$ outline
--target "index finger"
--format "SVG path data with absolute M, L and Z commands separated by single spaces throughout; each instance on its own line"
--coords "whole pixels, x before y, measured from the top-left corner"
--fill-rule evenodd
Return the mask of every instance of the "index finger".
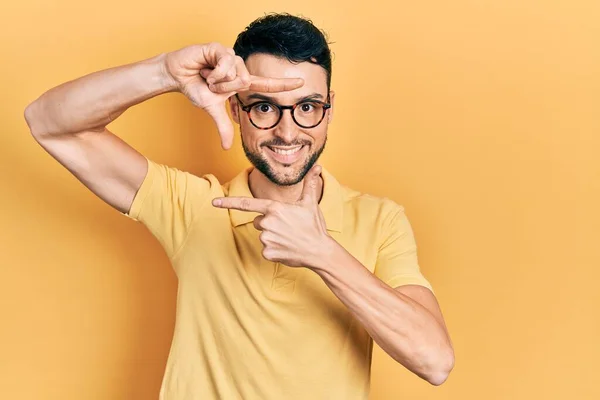
M 301 78 L 267 78 L 258 76 L 250 75 L 250 86 L 249 90 L 260 92 L 279 92 L 292 90 L 300 87 L 304 85 L 304 80 Z
M 220 198 L 215 198 L 212 203 L 212 205 L 219 208 L 236 209 L 242 211 L 253 212 L 257 212 L 262 214 L 266 214 L 270 205 L 272 204 L 272 200 L 252 198 L 246 197 L 224 197 Z

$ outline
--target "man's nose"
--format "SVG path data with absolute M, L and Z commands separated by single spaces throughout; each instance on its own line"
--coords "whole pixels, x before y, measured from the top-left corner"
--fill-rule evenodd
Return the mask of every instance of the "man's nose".
M 279 123 L 275 128 L 274 134 L 282 139 L 287 143 L 293 143 L 296 139 L 299 133 L 299 128 L 294 122 L 291 114 L 291 110 L 282 110 L 283 114 Z

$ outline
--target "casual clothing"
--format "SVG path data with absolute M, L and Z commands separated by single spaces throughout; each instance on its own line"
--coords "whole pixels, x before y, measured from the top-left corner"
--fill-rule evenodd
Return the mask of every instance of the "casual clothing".
M 317 274 L 306 268 L 294 268 L 264 259 L 261 253 L 263 246 L 251 221 L 260 214 L 212 207 L 211 200 L 216 197 L 233 196 L 253 197 L 248 186 L 249 167 L 223 186 L 211 173 L 200 177 L 148 160 L 148 172 L 126 216 L 144 224 L 163 246 L 178 278 L 176 321 L 173 340 L 160 393 L 160 400 L 272 400 L 350 400 L 367 399 L 369 390 L 372 339 Z M 403 207 L 388 199 L 362 194 L 339 184 L 327 170 L 323 168 L 323 195 L 319 205 L 326 222 L 328 233 L 367 268 L 392 287 L 409 284 L 431 287 L 419 270 L 414 236 Z

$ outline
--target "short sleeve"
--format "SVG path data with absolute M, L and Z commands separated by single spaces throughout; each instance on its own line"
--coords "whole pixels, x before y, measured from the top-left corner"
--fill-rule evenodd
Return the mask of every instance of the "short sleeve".
M 201 177 L 164 165 L 156 163 L 146 158 L 148 165 L 148 170 L 143 182 L 137 192 L 128 213 L 122 213 L 127 217 L 144 224 L 163 246 L 169 258 L 173 258 L 184 243 L 191 228 L 193 222 L 211 201 L 215 197 L 219 196 L 220 183 L 212 174 Z
M 403 207 L 398 205 L 393 213 L 392 217 L 387 219 L 384 223 L 383 232 L 383 241 L 379 249 L 375 270 L 375 275 L 390 286 L 395 288 L 399 286 L 411 284 L 424 286 L 433 291 L 432 286 L 422 274 L 420 270 L 417 258 L 417 248 L 413 232 Z

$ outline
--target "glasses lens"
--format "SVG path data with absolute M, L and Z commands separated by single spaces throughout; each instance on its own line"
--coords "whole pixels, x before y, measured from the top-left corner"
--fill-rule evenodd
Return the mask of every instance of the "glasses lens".
M 319 124 L 319 123 L 323 117 L 324 112 L 322 104 L 317 102 L 307 101 L 297 105 L 297 107 L 293 110 L 295 119 L 297 123 L 303 127 L 313 127 Z
M 253 123 L 260 128 L 269 128 L 276 124 L 279 119 L 280 114 L 280 110 L 272 104 L 267 102 L 255 104 L 250 110 L 250 117 Z

